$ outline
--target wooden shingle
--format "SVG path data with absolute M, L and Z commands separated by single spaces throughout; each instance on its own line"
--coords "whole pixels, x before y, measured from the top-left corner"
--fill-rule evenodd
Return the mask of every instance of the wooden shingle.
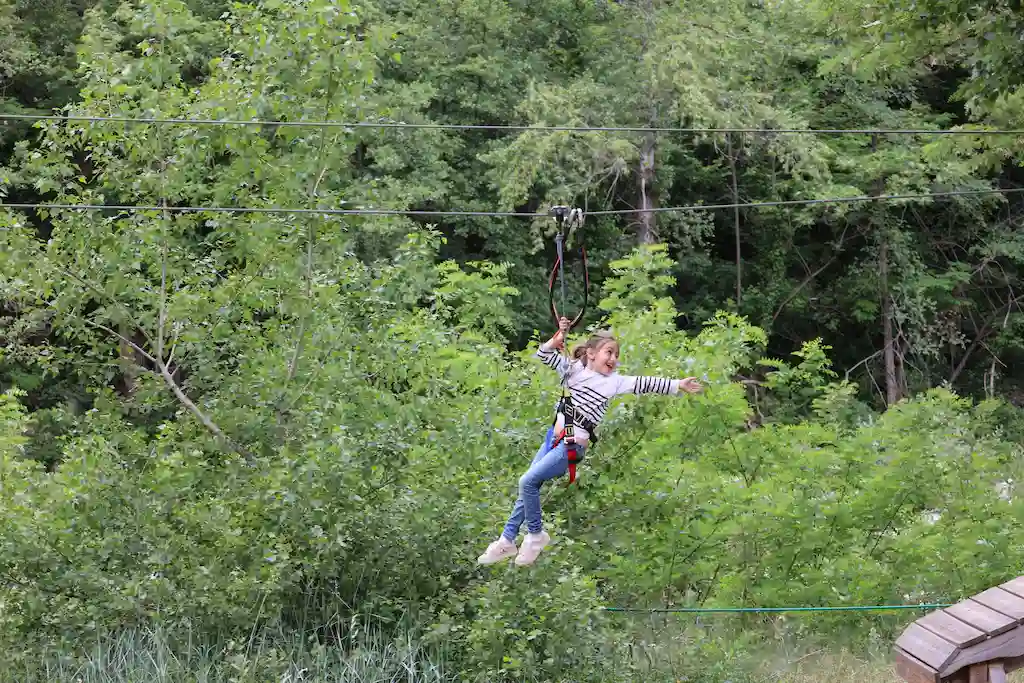
M 908 626 L 895 643 L 895 669 L 898 675 L 909 683 L 1005 683 L 1007 673 L 1024 666 L 1024 576 L 1020 576 L 951 606 L 927 614 Z

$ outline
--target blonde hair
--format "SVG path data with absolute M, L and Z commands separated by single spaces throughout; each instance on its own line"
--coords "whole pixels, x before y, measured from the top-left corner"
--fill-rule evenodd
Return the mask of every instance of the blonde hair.
M 610 331 L 602 330 L 593 334 L 585 343 L 578 345 L 572 349 L 571 354 L 572 359 L 582 361 L 584 366 L 587 366 L 586 356 L 587 352 L 591 350 L 596 352 L 607 343 L 613 343 L 618 344 L 618 341 Z

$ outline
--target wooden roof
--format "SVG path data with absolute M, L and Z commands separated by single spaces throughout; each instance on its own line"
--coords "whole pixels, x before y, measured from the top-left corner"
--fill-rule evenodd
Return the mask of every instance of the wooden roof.
M 944 683 L 961 678 L 967 673 L 963 670 L 973 664 L 1001 660 L 1008 664 L 1007 672 L 1022 665 L 1014 659 L 1024 657 L 1024 608 L 1024 575 L 946 608 L 929 613 L 906 628 L 895 644 L 896 672 L 909 683 Z

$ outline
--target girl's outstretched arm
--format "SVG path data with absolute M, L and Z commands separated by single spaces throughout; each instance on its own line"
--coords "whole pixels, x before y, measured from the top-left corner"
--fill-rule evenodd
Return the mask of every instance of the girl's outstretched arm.
M 557 351 L 564 347 L 565 334 L 571 322 L 563 316 L 560 320 L 559 329 L 552 338 L 540 345 L 538 350 L 535 355 L 544 363 L 558 372 L 560 377 L 565 375 L 570 366 L 570 362 Z
M 619 382 L 615 394 L 647 394 L 651 393 L 676 395 L 681 391 L 691 394 L 700 392 L 703 388 L 695 377 L 689 377 L 682 380 L 649 376 L 637 376 L 619 375 Z

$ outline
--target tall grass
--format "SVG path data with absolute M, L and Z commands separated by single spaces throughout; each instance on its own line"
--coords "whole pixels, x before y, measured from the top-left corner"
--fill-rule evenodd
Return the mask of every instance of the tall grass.
M 215 646 L 198 644 L 189 637 L 176 641 L 160 629 L 127 631 L 82 645 L 74 656 L 66 652 L 51 652 L 32 666 L 0 667 L 0 683 L 422 683 L 447 683 L 459 680 L 443 653 L 425 651 L 411 635 L 388 637 L 381 631 L 364 631 L 355 636 L 323 638 L 324 634 L 269 632 L 240 641 L 227 641 Z M 842 648 L 819 647 L 803 653 L 777 642 L 773 646 L 762 641 L 760 647 L 741 646 L 730 652 L 730 642 L 713 637 L 701 648 L 670 637 L 657 657 L 650 651 L 644 656 L 650 668 L 621 680 L 671 681 L 753 683 L 903 683 L 895 674 L 889 653 L 857 654 Z M 1024 672 L 1016 672 L 1008 678 L 1011 683 L 1024 683 Z M 610 662 L 605 674 L 622 669 L 619 662 Z M 574 672 L 593 681 L 595 672 Z
M 233 647 L 230 643 L 221 648 L 197 647 L 177 652 L 159 631 L 131 631 L 99 642 L 73 661 L 56 657 L 42 663 L 38 670 L 0 670 L 0 682 L 9 683 L 256 683 L 448 683 L 459 679 L 445 672 L 444 661 L 421 650 L 410 638 L 398 642 L 378 636 L 364 635 L 358 647 L 345 649 L 336 644 L 324 647 L 295 636 L 288 642 L 250 642 Z M 736 674 L 725 679 L 739 683 L 902 683 L 888 661 L 877 659 L 866 660 L 844 651 L 816 653 L 790 662 L 776 653 L 762 653 L 745 661 L 732 661 Z M 651 681 L 698 680 L 685 678 L 686 662 L 676 662 L 675 672 L 650 672 L 642 677 Z M 1024 677 L 1011 677 L 1011 681 L 1024 681 Z
M 229 641 L 216 647 L 187 642 L 176 642 L 161 630 L 135 630 L 100 639 L 73 656 L 67 653 L 51 653 L 32 667 L 7 668 L 0 672 L 1 683 L 228 683 L 332 683 L 447 683 L 456 679 L 445 673 L 442 658 L 419 647 L 411 637 L 390 640 L 379 633 L 367 632 L 345 643 L 325 642 L 313 635 L 276 633 L 251 638 L 246 642 Z

